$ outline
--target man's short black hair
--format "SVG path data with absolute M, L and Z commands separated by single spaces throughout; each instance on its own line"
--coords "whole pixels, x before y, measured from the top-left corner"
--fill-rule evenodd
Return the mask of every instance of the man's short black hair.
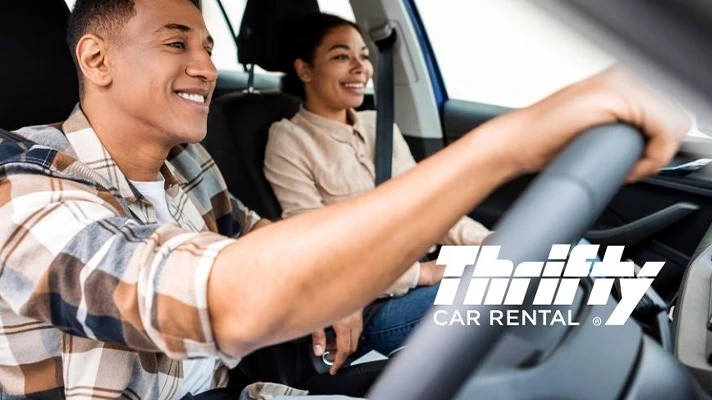
M 69 19 L 67 31 L 67 42 L 71 53 L 79 74 L 80 92 L 83 81 L 76 56 L 76 46 L 83 35 L 90 33 L 95 34 L 105 39 L 114 38 L 121 33 L 123 28 L 126 24 L 136 13 L 134 0 L 77 0 L 73 8 Z M 199 9 L 201 8 L 200 0 L 188 0 Z

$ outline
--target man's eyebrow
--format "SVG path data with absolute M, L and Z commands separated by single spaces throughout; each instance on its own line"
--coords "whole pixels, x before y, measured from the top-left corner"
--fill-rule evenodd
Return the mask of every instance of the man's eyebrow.
M 162 33 L 168 31 L 173 31 L 175 30 L 186 33 L 192 31 L 192 30 L 193 29 L 188 26 L 180 24 L 172 23 L 171 24 L 167 24 L 159 28 L 154 32 L 157 33 Z
M 173 23 L 167 24 L 158 29 L 154 33 L 158 34 L 170 31 L 179 31 L 185 33 L 191 32 L 192 28 L 188 26 L 180 24 Z M 212 36 L 208 35 L 206 39 L 211 45 L 214 45 L 214 40 Z

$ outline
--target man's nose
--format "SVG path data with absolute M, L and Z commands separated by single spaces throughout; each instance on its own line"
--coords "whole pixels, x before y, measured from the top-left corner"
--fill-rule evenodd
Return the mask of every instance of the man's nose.
M 188 75 L 198 77 L 206 81 L 211 82 L 216 81 L 218 73 L 216 68 L 208 52 L 202 51 L 201 54 L 196 54 L 188 65 L 186 71 Z

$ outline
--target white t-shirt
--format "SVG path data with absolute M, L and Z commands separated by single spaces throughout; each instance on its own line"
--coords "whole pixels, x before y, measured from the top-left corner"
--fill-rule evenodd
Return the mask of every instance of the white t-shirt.
M 189 392 L 194 395 L 210 390 L 214 372 L 215 364 L 217 360 L 213 358 L 198 358 L 198 359 L 183 360 L 184 383 L 178 394 L 177 399 L 184 397 Z M 158 223 L 166 223 L 175 222 L 174 218 L 169 211 L 164 188 L 165 184 L 164 178 L 160 176 L 160 180 L 148 182 L 130 181 L 133 186 L 154 206 Z

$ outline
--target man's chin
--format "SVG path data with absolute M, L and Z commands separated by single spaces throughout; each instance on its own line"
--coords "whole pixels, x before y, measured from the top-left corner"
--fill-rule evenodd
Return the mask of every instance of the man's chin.
M 194 129 L 188 129 L 184 126 L 182 126 L 180 132 L 177 136 L 176 134 L 176 139 L 179 140 L 179 143 L 198 143 L 202 141 L 206 137 L 207 131 L 207 126 L 197 127 Z
M 202 132 L 191 135 L 186 143 L 189 143 L 194 144 L 199 143 L 205 138 L 207 133 L 206 131 L 202 131 Z

